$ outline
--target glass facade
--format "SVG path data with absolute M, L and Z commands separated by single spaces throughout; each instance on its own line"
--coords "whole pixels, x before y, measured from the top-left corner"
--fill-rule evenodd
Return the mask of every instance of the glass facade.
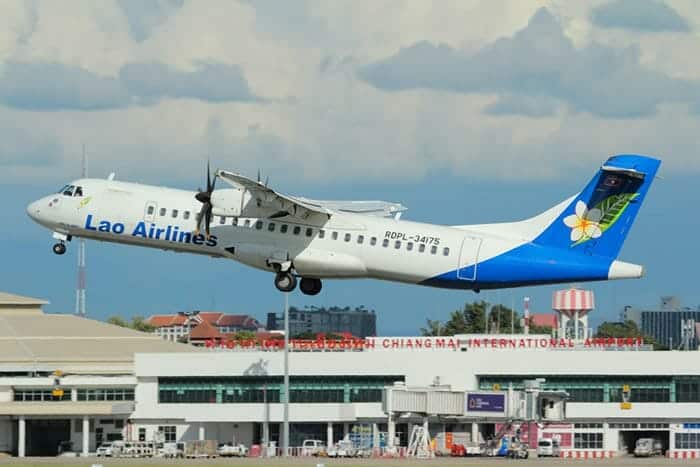
M 77 389 L 77 401 L 134 401 L 134 390 L 127 388 L 98 388 L 96 389 Z
M 543 386 L 547 390 L 563 390 L 569 393 L 571 402 L 621 402 L 623 385 L 630 385 L 630 402 L 650 403 L 663 402 L 700 402 L 700 376 L 685 376 L 681 377 L 661 376 L 621 376 L 615 375 L 582 377 L 578 376 L 544 375 L 545 381 Z M 492 390 L 496 384 L 502 389 L 506 389 L 511 385 L 515 390 L 523 389 L 523 381 L 533 379 L 533 375 L 507 375 L 503 376 L 479 376 L 479 389 L 484 390 Z
M 599 432 L 592 432 L 590 433 L 584 432 L 580 433 L 574 433 L 574 449 L 603 449 L 603 433 Z
M 650 311 L 644 310 L 640 312 L 640 327 L 644 334 L 651 336 L 660 344 L 668 348 L 678 348 L 681 344 L 681 325 L 682 321 L 689 320 L 700 322 L 700 310 L 658 310 Z M 698 348 L 698 335 L 689 340 L 691 348 Z
M 15 389 L 14 392 L 13 400 L 22 402 L 35 401 L 71 401 L 71 392 L 69 389 L 64 391 L 63 395 L 54 397 L 52 389 Z
M 693 433 L 675 433 L 675 449 L 700 449 L 700 432 Z
M 224 377 L 202 378 L 187 377 L 175 378 L 159 378 L 159 403 L 262 403 L 266 401 L 272 403 L 284 402 L 283 381 L 282 376 L 243 377 Z M 290 376 L 290 403 L 338 403 L 361 402 L 381 402 L 383 388 L 405 380 L 403 376 L 381 376 Z

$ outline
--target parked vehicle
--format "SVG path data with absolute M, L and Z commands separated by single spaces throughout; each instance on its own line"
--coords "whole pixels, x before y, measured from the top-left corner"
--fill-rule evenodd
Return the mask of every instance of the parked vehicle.
M 543 438 L 538 442 L 537 451 L 537 457 L 559 457 L 561 451 L 560 444 L 559 440 L 555 438 Z
M 331 447 L 327 450 L 327 456 L 330 457 L 344 458 L 349 457 L 357 457 L 358 451 L 350 440 L 341 440 L 335 445 Z
M 248 454 L 248 448 L 242 444 L 234 445 L 229 443 L 220 444 L 217 449 L 217 454 L 222 457 L 246 457 Z
M 634 451 L 634 457 L 649 457 L 663 454 L 663 446 L 660 440 L 652 438 L 641 438 L 637 440 Z
M 72 441 L 60 441 L 57 447 L 57 456 L 64 457 L 77 457 L 78 453 L 73 450 L 73 445 Z
M 325 451 L 325 443 L 320 440 L 307 439 L 303 441 L 302 445 L 301 456 L 318 456 L 320 453 Z
M 112 442 L 108 442 L 102 443 L 97 449 L 95 454 L 99 457 L 116 457 L 120 456 L 125 446 L 123 441 L 116 441 Z
M 518 439 L 511 439 L 508 443 L 506 457 L 516 459 L 527 459 L 529 456 L 529 448 L 528 444 L 522 442 Z

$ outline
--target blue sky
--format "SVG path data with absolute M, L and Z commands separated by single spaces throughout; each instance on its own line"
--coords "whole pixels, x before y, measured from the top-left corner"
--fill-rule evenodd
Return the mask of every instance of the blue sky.
M 39 0 L 0 3 L 0 192 L 8 205 L 2 214 L 2 290 L 48 298 L 51 312 L 72 312 L 75 286 L 75 247 L 62 259 L 50 253 L 51 236 L 24 215 L 25 205 L 79 174 L 81 144 L 86 144 L 94 177 L 116 171 L 119 178 L 195 189 L 201 184 L 207 156 L 219 167 L 254 174 L 259 167 L 279 190 L 311 197 L 398 200 L 409 207 L 406 218 L 448 224 L 480 223 L 530 217 L 581 189 L 604 159 L 615 153 L 646 153 L 663 158 L 662 179 L 655 183 L 620 257 L 648 267 L 646 279 L 593 285 L 599 304 L 596 321 L 615 318 L 624 305 L 656 306 L 660 295 L 677 294 L 687 306 L 700 304 L 695 271 L 700 255 L 696 246 L 698 192 L 693 189 L 700 169 L 700 68 L 696 36 L 700 5 L 690 0 L 503 1 L 473 0 L 434 3 L 392 0 L 279 2 L 256 0 L 195 2 L 186 0 L 72 2 L 68 5 Z M 269 275 L 231 262 L 90 242 L 88 246 L 88 309 L 94 318 L 212 308 L 259 316 L 282 307 Z M 319 298 L 292 295 L 292 305 L 364 305 L 377 310 L 382 334 L 414 334 L 427 318 L 443 318 L 466 301 L 476 299 L 519 305 L 525 295 L 532 296 L 535 311 L 549 311 L 552 287 L 469 293 L 369 281 L 328 282 Z

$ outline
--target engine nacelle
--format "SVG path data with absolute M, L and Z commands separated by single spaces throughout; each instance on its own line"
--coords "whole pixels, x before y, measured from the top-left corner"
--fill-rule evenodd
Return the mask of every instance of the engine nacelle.
M 232 217 L 259 218 L 267 217 L 280 211 L 272 207 L 259 207 L 256 199 L 254 199 L 249 191 L 244 189 L 233 188 L 231 189 L 220 189 L 214 190 L 211 197 L 212 207 L 212 213 L 217 216 Z

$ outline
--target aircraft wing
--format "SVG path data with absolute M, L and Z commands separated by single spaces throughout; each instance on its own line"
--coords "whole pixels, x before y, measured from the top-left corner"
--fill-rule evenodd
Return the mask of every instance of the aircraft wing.
M 398 203 L 382 201 L 353 201 L 317 200 L 300 197 L 296 197 L 279 193 L 260 182 L 236 173 L 219 170 L 216 175 L 233 186 L 247 190 L 255 200 L 259 208 L 267 208 L 275 211 L 274 217 L 282 217 L 286 215 L 306 219 L 312 215 L 319 214 L 329 217 L 335 212 L 341 212 L 382 217 L 392 217 L 406 210 L 406 207 Z
M 310 204 L 324 207 L 334 211 L 381 217 L 392 217 L 399 213 L 406 211 L 408 209 L 399 203 L 388 202 L 384 201 L 359 201 L 315 200 L 304 198 L 295 198 Z
M 332 213 L 331 210 L 319 205 L 315 205 L 300 199 L 278 193 L 259 181 L 256 181 L 242 175 L 222 170 L 218 170 L 216 175 L 235 187 L 247 190 L 255 200 L 259 208 L 267 208 L 277 211 L 272 217 L 282 217 L 287 215 L 300 218 L 305 219 L 315 214 L 320 214 L 330 217 Z

